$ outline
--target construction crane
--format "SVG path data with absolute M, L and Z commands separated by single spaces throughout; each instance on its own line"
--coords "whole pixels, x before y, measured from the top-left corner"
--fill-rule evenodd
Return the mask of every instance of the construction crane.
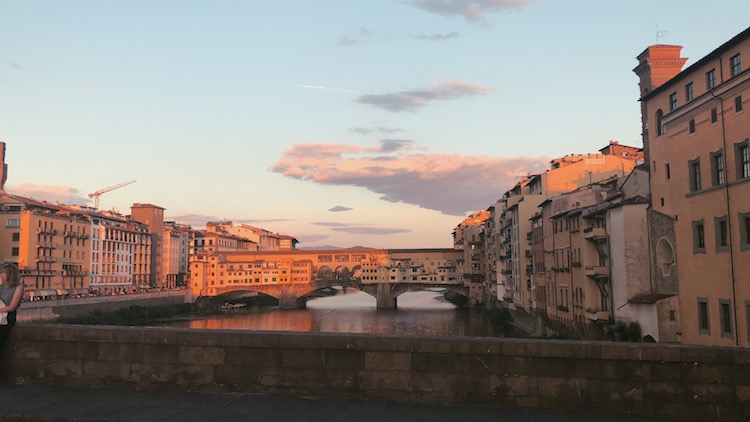
M 101 189 L 93 193 L 89 194 L 89 198 L 94 199 L 94 208 L 97 209 L 99 208 L 99 200 L 101 195 L 103 194 L 122 187 L 132 184 L 136 182 L 136 180 L 133 180 L 125 182 L 116 185 Z

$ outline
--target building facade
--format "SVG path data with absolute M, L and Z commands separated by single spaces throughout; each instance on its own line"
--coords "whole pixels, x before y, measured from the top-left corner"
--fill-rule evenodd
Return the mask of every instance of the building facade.
M 679 316 L 682 343 L 750 346 L 750 156 L 748 139 L 750 135 L 750 74 L 747 63 L 750 58 L 750 27 L 683 71 L 686 59 L 680 56 L 681 46 L 653 45 L 638 56 L 639 65 L 633 71 L 639 76 L 644 146 L 649 164 L 653 213 L 674 227 L 674 239 L 653 232 L 651 242 L 657 244 L 652 265 L 673 279 L 678 277 L 672 270 L 679 267 L 679 297 Z

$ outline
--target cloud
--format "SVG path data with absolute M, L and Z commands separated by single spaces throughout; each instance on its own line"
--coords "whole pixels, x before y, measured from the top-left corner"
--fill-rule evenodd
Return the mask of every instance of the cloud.
M 331 230 L 339 232 L 344 232 L 354 234 L 379 235 L 389 235 L 394 234 L 407 233 L 412 231 L 411 229 L 397 228 L 382 228 L 363 226 L 350 226 L 346 227 L 331 228 Z
M 443 41 L 451 39 L 457 38 L 461 35 L 457 32 L 450 32 L 443 34 L 433 34 L 429 35 L 425 34 L 420 34 L 413 37 L 418 40 L 433 41 Z
M 375 227 L 367 225 L 332 222 L 315 222 L 311 224 L 325 227 L 329 227 L 332 231 L 356 234 L 383 235 L 406 233 L 411 232 L 411 229 L 401 228 L 393 228 Z
M 310 85 L 298 85 L 298 87 L 308 89 L 316 90 L 329 91 L 333 91 L 347 93 L 353 93 L 354 91 L 346 89 L 340 88 L 322 86 Z
M 10 66 L 15 68 L 19 70 L 21 70 L 23 69 L 21 65 L 17 63 L 10 61 L 5 62 Z
M 355 102 L 381 108 L 392 112 L 415 111 L 422 107 L 426 106 L 431 102 L 439 100 L 450 100 L 473 96 L 483 95 L 491 91 L 489 88 L 483 86 L 460 81 L 445 81 L 420 90 L 405 91 L 394 93 L 363 95 L 357 98 Z
M 365 28 L 360 28 L 359 32 L 355 35 L 347 35 L 341 36 L 337 42 L 338 45 L 343 46 L 353 46 L 365 42 L 369 39 L 377 37 L 384 38 L 390 38 L 391 34 L 386 32 L 380 32 L 373 30 Z
M 352 210 L 353 209 L 348 207 L 342 206 L 336 206 L 334 207 L 329 209 L 328 211 L 331 212 L 343 212 Z
M 485 208 L 493 203 L 517 182 L 519 176 L 543 172 L 548 166 L 549 159 L 534 157 L 491 157 L 480 155 L 437 154 L 406 144 L 393 144 L 383 143 L 379 146 L 365 147 L 357 145 L 315 144 L 296 144 L 284 151 L 283 156 L 269 170 L 291 178 L 326 185 L 341 185 L 362 187 L 380 195 L 382 200 L 415 205 L 426 209 L 435 210 L 447 215 L 463 216 L 467 213 Z M 328 223 L 330 227 L 345 227 L 339 223 Z
M 86 205 L 91 203 L 91 200 L 75 188 L 67 186 L 47 185 L 39 185 L 28 183 L 24 183 L 16 186 L 6 186 L 6 190 L 11 193 L 20 196 L 34 199 L 40 201 L 46 201 L 52 203 L 57 203 L 69 205 Z
M 88 83 L 84 82 L 82 83 L 75 83 L 71 85 L 74 88 L 83 89 L 87 89 L 91 86 Z
M 367 135 L 370 133 L 375 132 L 383 134 L 391 134 L 404 131 L 403 129 L 397 128 L 390 128 L 382 126 L 376 126 L 372 127 L 357 127 L 349 129 L 351 132 L 358 133 L 363 135 Z
M 406 0 L 405 3 L 413 6 L 428 12 L 449 17 L 459 16 L 464 18 L 469 23 L 483 22 L 486 14 L 499 12 L 520 7 L 534 0 Z

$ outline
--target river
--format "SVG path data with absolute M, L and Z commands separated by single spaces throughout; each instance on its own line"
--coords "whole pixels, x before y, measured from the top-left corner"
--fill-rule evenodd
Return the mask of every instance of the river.
M 333 296 L 321 297 L 308 300 L 306 309 L 288 310 L 281 310 L 277 307 L 263 307 L 243 308 L 228 311 L 221 315 L 167 323 L 162 326 L 177 327 L 187 327 L 197 329 L 227 329 L 265 331 L 311 332 L 356 333 L 433 336 L 465 336 L 480 337 L 493 336 L 493 328 L 482 311 L 459 308 L 443 299 L 442 293 L 435 291 L 427 291 L 406 293 L 398 297 L 398 310 L 377 310 L 374 297 L 352 288 Z

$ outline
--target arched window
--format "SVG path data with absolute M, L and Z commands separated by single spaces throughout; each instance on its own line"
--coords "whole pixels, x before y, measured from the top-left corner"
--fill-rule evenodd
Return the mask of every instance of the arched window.
M 662 275 L 666 277 L 670 276 L 671 270 L 675 263 L 674 254 L 674 250 L 670 242 L 667 239 L 663 238 L 658 241 L 656 251 L 656 256 L 658 267 L 660 268 Z
M 665 131 L 665 127 L 662 120 L 663 120 L 663 113 L 661 109 L 659 109 L 656 114 L 657 133 L 657 137 L 658 136 L 662 135 Z

